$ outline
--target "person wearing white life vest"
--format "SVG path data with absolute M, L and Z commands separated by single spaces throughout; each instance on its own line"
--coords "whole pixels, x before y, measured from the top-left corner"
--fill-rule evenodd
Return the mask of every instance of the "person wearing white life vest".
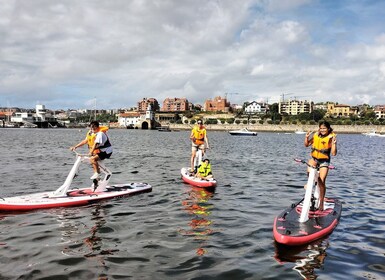
M 98 179 L 100 175 L 100 168 L 98 162 L 99 160 L 103 160 L 107 158 L 110 158 L 113 151 L 111 143 L 106 133 L 109 128 L 104 126 L 100 127 L 98 121 L 92 121 L 90 124 L 90 130 L 87 134 L 85 139 L 76 145 L 70 148 L 73 151 L 77 148 L 86 144 L 88 144 L 89 150 L 90 161 L 92 166 L 94 170 L 94 175 L 89 179 Z

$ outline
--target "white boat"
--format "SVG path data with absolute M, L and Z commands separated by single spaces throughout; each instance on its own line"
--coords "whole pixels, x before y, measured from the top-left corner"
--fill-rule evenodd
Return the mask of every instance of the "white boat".
M 247 129 L 248 128 L 244 128 L 240 130 L 229 131 L 229 132 L 231 135 L 246 136 L 257 136 L 257 132 L 253 132 Z
M 372 132 L 368 132 L 362 133 L 363 135 L 371 137 L 374 136 L 381 137 L 385 137 L 385 134 L 376 133 L 376 131 L 374 130 L 370 131 Z
M 376 134 L 375 130 L 370 131 L 372 132 L 368 132 L 362 133 L 363 135 L 373 137 L 371 136 L 376 136 Z
M 295 134 L 306 134 L 306 132 L 302 130 L 297 130 L 296 129 Z

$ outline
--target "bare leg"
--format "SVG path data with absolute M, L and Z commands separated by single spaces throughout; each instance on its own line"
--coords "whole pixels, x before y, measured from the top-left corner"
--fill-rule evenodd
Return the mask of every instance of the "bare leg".
M 309 159 L 308 164 L 315 167 L 317 164 L 317 162 L 313 159 L 311 159 L 313 158 Z M 310 171 L 310 167 L 308 167 L 307 170 L 307 176 L 309 176 Z M 305 189 L 306 189 L 307 185 L 305 183 L 304 188 Z
M 98 155 L 95 155 L 91 157 L 90 160 L 91 164 L 93 168 L 94 172 L 99 173 L 100 173 L 100 169 L 98 163 L 99 158 Z
M 320 195 L 319 202 L 320 202 L 319 206 L 319 210 L 322 211 L 324 210 L 324 202 L 326 191 L 326 179 L 328 172 L 328 168 L 326 167 L 321 167 L 319 171 L 318 186 L 320 191 Z
M 193 149 L 192 151 L 191 158 L 191 162 L 190 160 L 191 166 L 191 170 L 194 170 L 194 162 L 196 154 L 196 149 Z

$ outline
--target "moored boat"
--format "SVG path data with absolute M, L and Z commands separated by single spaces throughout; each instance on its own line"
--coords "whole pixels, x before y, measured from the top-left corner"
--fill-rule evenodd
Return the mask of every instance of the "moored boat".
M 244 128 L 240 130 L 229 131 L 230 136 L 231 135 L 244 136 L 257 136 L 257 132 L 253 132 L 247 129 L 248 128 Z

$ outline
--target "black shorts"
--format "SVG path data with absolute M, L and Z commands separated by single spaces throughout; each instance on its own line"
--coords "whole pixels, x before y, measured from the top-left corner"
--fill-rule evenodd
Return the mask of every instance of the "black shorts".
M 111 157 L 112 153 L 108 154 L 106 152 L 100 151 L 98 154 L 99 159 L 102 160 L 107 159 Z

